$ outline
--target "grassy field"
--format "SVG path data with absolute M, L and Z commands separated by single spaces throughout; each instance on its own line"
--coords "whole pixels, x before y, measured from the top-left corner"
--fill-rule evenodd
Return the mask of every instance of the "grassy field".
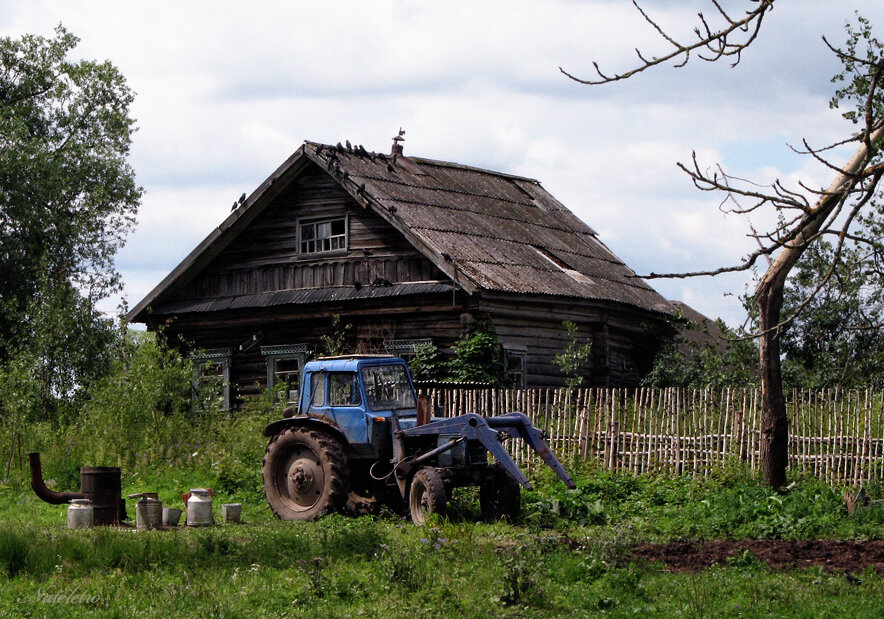
M 858 573 L 859 585 L 851 584 L 842 572 L 828 573 L 819 568 L 776 573 L 750 556 L 741 556 L 699 573 L 670 573 L 663 565 L 634 562 L 628 549 L 634 542 L 685 539 L 756 538 L 809 539 L 879 539 L 884 537 L 884 510 L 869 508 L 848 517 L 838 490 L 805 478 L 787 495 L 774 495 L 744 471 L 720 471 L 708 481 L 625 476 L 580 467 L 575 473 L 579 489 L 569 492 L 542 469 L 531 473 L 540 490 L 524 495 L 524 520 L 516 525 L 479 523 L 475 495 L 466 492 L 454 497 L 450 519 L 420 528 L 393 514 L 375 518 L 334 515 L 313 523 L 275 521 L 264 506 L 254 477 L 243 475 L 237 484 L 219 478 L 219 468 L 207 463 L 165 470 L 143 466 L 124 476 L 124 493 L 154 489 L 167 504 L 180 503 L 179 492 L 193 486 L 216 486 L 216 504 L 236 499 L 245 503 L 244 524 L 198 529 L 138 532 L 117 527 L 72 532 L 64 527 L 65 507 L 45 504 L 31 494 L 22 475 L 15 475 L 0 486 L 0 616 L 96 617 L 579 617 L 590 616 L 881 617 L 884 613 L 884 578 L 870 569 Z

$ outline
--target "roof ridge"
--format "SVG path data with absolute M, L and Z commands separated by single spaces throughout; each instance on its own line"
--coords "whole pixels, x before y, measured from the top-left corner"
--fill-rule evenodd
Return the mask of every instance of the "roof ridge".
M 459 163 L 407 155 L 397 155 L 397 158 L 402 158 L 411 160 L 418 163 L 432 166 L 452 168 L 488 174 L 514 180 L 520 180 L 538 185 L 542 185 L 539 180 L 532 178 L 480 167 L 467 165 Z M 321 146 L 325 149 L 336 149 L 336 145 L 332 144 L 327 144 L 305 140 L 304 143 L 310 145 L 315 148 Z M 375 151 L 366 151 L 378 155 L 382 154 L 386 157 L 392 157 L 392 155 Z M 354 154 L 358 155 L 358 153 L 349 153 Z

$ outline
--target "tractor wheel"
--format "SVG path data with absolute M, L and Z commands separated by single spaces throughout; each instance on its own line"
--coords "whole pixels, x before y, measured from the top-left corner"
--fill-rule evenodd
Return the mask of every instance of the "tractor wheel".
M 425 524 L 431 514 L 438 514 L 444 517 L 447 495 L 443 480 L 434 468 L 422 468 L 414 476 L 412 480 L 409 495 L 409 504 L 410 512 L 413 522 L 419 525 Z
M 314 520 L 323 514 L 341 509 L 348 496 L 349 484 L 349 471 L 342 447 L 336 439 L 324 433 L 303 428 L 288 428 L 271 439 L 265 453 L 262 473 L 265 496 L 273 512 L 282 520 Z
M 509 473 L 502 469 L 494 469 L 492 473 L 480 486 L 480 506 L 483 519 L 493 521 L 505 519 L 511 522 L 517 521 L 520 515 L 521 486 Z

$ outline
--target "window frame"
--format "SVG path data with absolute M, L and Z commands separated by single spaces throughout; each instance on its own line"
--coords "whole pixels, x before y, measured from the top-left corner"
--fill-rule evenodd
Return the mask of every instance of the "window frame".
M 346 214 L 328 217 L 319 217 L 299 219 L 297 225 L 297 254 L 303 256 L 309 256 L 317 254 L 328 254 L 345 252 L 349 250 L 349 216 Z M 315 233 L 316 227 L 322 224 L 329 223 L 331 232 L 331 224 L 338 221 L 343 221 L 344 227 L 344 233 L 335 235 L 330 234 L 324 237 L 318 238 Z M 311 251 L 305 251 L 304 247 L 305 243 L 314 243 L 314 248 L 319 241 L 326 239 L 337 239 L 338 237 L 343 239 L 342 245 L 338 247 L 330 247 L 327 249 L 314 249 Z M 312 239 L 304 240 L 304 228 L 308 226 L 314 226 L 314 235 Z
M 226 411 L 231 410 L 230 385 L 230 372 L 232 360 L 232 348 L 216 348 L 197 351 L 190 354 L 190 359 L 193 364 L 194 375 L 191 384 L 191 397 L 193 410 L 198 412 L 203 410 L 200 404 L 200 380 L 207 376 L 202 373 L 203 368 L 210 364 L 218 364 L 222 367 L 220 372 L 210 376 L 220 376 L 222 381 L 221 388 L 221 410 Z
M 294 360 L 298 362 L 297 398 L 293 401 L 289 399 L 290 390 L 286 389 L 284 404 L 298 406 L 302 388 L 303 370 L 307 355 L 308 349 L 306 344 L 294 344 L 292 345 L 282 345 L 264 346 L 260 347 L 261 354 L 265 357 L 267 372 L 266 384 L 269 391 L 273 391 L 276 387 L 277 367 L 280 361 L 290 361 Z
M 512 387 L 518 389 L 523 389 L 527 388 L 527 348 L 522 346 L 509 346 L 503 345 L 504 359 L 504 372 L 508 380 L 510 376 L 515 376 L 520 377 Z M 511 358 L 519 359 L 519 367 L 515 371 L 511 368 L 510 363 Z
M 328 408 L 349 408 L 360 407 L 363 401 L 361 391 L 359 385 L 358 375 L 356 371 L 331 371 L 327 373 L 326 398 Z M 351 395 L 355 397 L 356 401 L 352 401 L 345 403 L 338 403 L 337 398 L 339 394 L 336 390 L 338 386 L 344 386 L 344 383 L 335 384 L 336 379 L 344 378 L 350 379 L 346 382 L 351 389 Z

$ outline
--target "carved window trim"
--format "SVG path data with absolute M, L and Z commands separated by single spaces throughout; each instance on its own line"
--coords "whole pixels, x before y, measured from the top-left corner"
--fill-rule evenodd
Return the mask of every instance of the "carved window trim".
M 300 392 L 300 381 L 303 368 L 308 352 L 307 344 L 261 346 L 261 354 L 266 358 L 267 374 L 267 390 L 275 390 L 279 376 L 285 376 L 286 383 L 290 387 L 285 390 L 284 399 L 285 404 L 297 406 Z M 290 389 L 293 371 L 280 369 L 280 364 L 293 361 L 297 363 L 296 380 L 296 389 Z
M 190 358 L 193 364 L 194 372 L 191 387 L 191 395 L 193 410 L 202 411 L 201 390 L 201 385 L 206 383 L 213 377 L 221 382 L 220 387 L 220 400 L 221 410 L 227 411 L 231 409 L 230 386 L 230 371 L 232 360 L 232 348 L 218 348 L 196 351 L 191 353 Z

